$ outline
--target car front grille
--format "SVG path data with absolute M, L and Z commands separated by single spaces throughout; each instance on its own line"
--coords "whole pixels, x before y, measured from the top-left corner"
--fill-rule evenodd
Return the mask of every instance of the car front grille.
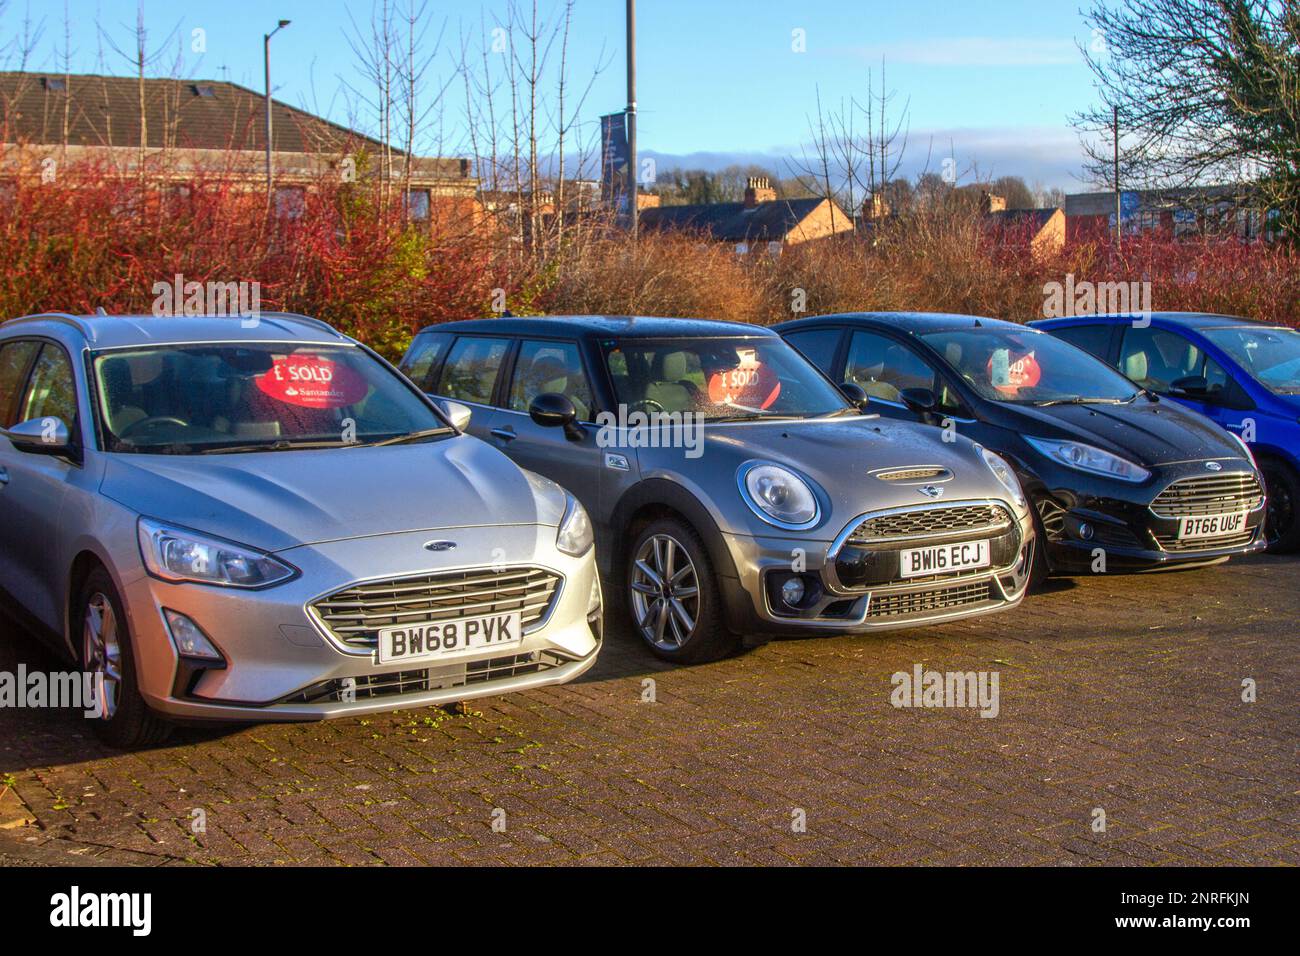
M 1257 529 L 1251 528 L 1234 535 L 1225 537 L 1178 540 L 1174 535 L 1156 535 L 1156 541 L 1164 551 L 1172 553 L 1182 553 L 1202 551 L 1214 551 L 1249 545 L 1255 536 Z
M 554 572 L 534 567 L 512 567 L 501 570 L 475 569 L 442 572 L 359 584 L 334 593 L 315 602 L 311 608 L 320 622 L 340 644 L 361 651 L 376 649 L 380 629 L 411 623 L 437 622 L 521 611 L 524 633 L 544 619 L 556 597 L 562 577 Z
M 1257 478 L 1250 473 L 1234 473 L 1203 476 L 1176 481 L 1159 494 L 1151 504 L 1151 510 L 1159 517 L 1178 518 L 1252 511 L 1260 507 L 1264 499 L 1264 492 Z
M 867 613 L 867 619 L 894 618 L 925 615 L 984 603 L 990 600 L 992 595 L 989 581 L 983 581 L 940 588 L 889 594 L 873 594 Z
M 973 537 L 982 534 L 994 536 L 1013 526 L 1012 516 L 1003 506 L 995 504 L 972 504 L 940 508 L 922 509 L 875 516 L 865 519 L 852 531 L 847 540 L 847 544 L 861 546 L 887 540 L 929 537 L 943 537 L 969 534 Z
M 428 668 L 406 670 L 342 679 L 333 679 L 312 685 L 280 700 L 280 704 L 353 703 L 376 699 L 465 687 L 550 670 L 569 662 L 560 656 L 549 652 L 510 655 L 483 660 L 437 664 Z

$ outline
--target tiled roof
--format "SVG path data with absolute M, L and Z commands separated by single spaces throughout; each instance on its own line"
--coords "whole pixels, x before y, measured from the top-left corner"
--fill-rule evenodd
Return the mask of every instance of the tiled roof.
M 722 241 L 782 241 L 825 200 L 819 198 L 764 201 L 747 209 L 742 202 L 651 207 L 640 211 L 639 218 L 641 227 L 652 230 L 700 230 L 709 232 L 713 238 Z
M 140 146 L 140 86 L 135 77 L 0 72 L 0 131 L 5 142 L 62 145 L 66 103 L 68 146 L 107 146 L 133 148 Z M 225 81 L 146 78 L 143 84 L 147 147 L 160 148 L 261 151 L 265 149 L 265 103 L 263 94 Z M 378 149 L 379 141 L 273 99 L 273 146 L 278 153 L 333 152 L 349 141 L 361 141 Z M 462 178 L 468 175 L 468 165 L 457 159 L 444 159 L 446 177 Z

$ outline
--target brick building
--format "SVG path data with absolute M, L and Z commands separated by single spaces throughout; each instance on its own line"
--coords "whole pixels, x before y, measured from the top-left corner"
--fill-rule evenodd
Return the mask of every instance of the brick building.
M 228 177 L 257 188 L 265 188 L 265 100 L 262 94 L 230 82 L 157 78 L 0 72 L 0 177 L 12 179 L 81 160 L 101 161 L 126 174 L 144 168 L 151 181 L 183 183 L 201 175 Z M 383 142 L 273 99 L 273 164 L 277 206 L 291 208 L 304 190 L 327 175 L 376 175 L 382 167 Z M 468 159 L 411 156 L 408 205 L 412 219 L 428 218 L 432 204 L 450 201 L 474 206 L 477 185 Z M 405 153 L 391 149 L 389 180 L 401 188 L 407 182 Z

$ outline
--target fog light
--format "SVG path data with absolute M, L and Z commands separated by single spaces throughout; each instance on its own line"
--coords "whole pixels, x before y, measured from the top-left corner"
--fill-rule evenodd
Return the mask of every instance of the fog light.
M 216 648 L 198 625 L 185 615 L 168 609 L 162 609 L 173 641 L 181 657 L 220 661 L 224 661 L 224 657 Z
M 593 577 L 587 613 L 589 619 L 601 613 L 602 607 L 602 595 L 599 578 L 598 574 L 593 573 Z
M 784 602 L 789 606 L 794 607 L 798 606 L 803 599 L 805 594 L 805 587 L 801 578 L 797 577 L 792 577 L 783 582 L 781 589 L 781 595 Z
M 1088 541 L 1092 539 L 1094 535 L 1094 528 L 1089 524 L 1084 522 L 1079 525 L 1078 531 L 1079 535 L 1083 540 Z

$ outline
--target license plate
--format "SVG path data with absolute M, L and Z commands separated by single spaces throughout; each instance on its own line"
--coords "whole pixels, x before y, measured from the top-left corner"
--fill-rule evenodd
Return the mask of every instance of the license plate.
M 901 552 L 901 576 L 906 578 L 986 567 L 990 565 L 990 543 L 986 540 L 905 550 Z
M 1178 540 L 1201 539 L 1208 539 L 1236 535 L 1245 530 L 1247 513 L 1236 513 L 1179 518 Z
M 522 643 L 522 612 L 516 612 L 435 622 L 416 622 L 379 630 L 377 664 L 413 662 L 464 656 L 475 652 L 513 646 Z

